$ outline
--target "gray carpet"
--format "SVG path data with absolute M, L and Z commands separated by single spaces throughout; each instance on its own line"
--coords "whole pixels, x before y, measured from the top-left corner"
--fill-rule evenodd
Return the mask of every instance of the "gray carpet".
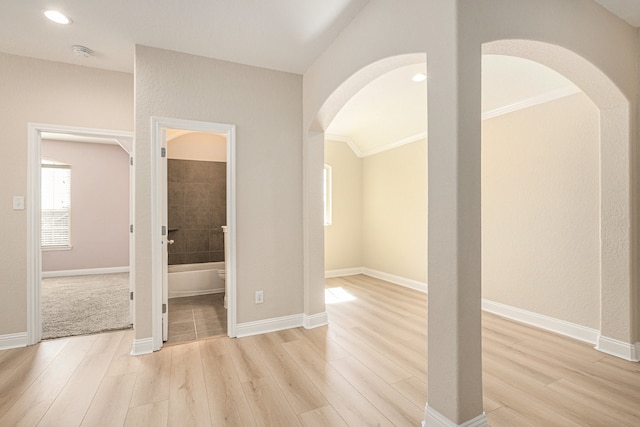
M 129 303 L 129 273 L 117 273 L 113 274 L 49 278 L 42 279 L 41 310 L 43 339 L 96 333 L 106 331 L 130 328 Z

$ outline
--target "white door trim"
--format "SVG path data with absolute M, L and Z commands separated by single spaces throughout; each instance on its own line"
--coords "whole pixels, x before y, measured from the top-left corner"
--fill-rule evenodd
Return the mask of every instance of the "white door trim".
M 46 124 L 34 123 L 28 123 L 28 151 L 26 208 L 27 212 L 27 333 L 28 346 L 41 341 L 42 334 L 41 313 L 41 303 L 40 299 L 42 274 L 41 267 L 40 215 L 41 169 L 41 149 L 42 133 L 54 133 L 71 135 L 76 137 L 95 138 L 110 138 L 119 141 L 128 141 L 130 147 L 134 137 L 134 132 Z M 132 198 L 131 188 L 134 183 L 130 182 L 130 202 Z M 132 274 L 130 278 L 132 284 L 134 279 Z
M 162 236 L 161 232 L 162 222 L 162 207 L 165 203 L 166 193 L 162 191 L 162 182 L 166 182 L 166 168 L 162 168 L 162 160 L 160 156 L 160 149 L 163 143 L 162 138 L 162 128 L 226 134 L 227 182 L 227 222 L 229 243 L 228 254 L 228 269 L 225 273 L 228 286 L 227 335 L 235 338 L 236 320 L 236 185 L 235 125 L 160 117 L 151 117 L 151 167 L 152 175 L 151 179 L 152 197 L 151 205 L 152 209 L 151 222 L 152 235 L 151 272 L 152 291 L 151 295 L 152 307 L 152 325 L 153 351 L 159 350 L 163 345 L 162 310 L 163 290 L 162 269 L 162 249 L 167 236 Z

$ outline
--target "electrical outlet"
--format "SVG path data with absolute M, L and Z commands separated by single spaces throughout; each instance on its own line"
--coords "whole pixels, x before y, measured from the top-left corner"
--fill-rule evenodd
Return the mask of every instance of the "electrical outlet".
M 260 304 L 264 302 L 264 298 L 263 291 L 261 290 L 255 292 L 255 304 Z

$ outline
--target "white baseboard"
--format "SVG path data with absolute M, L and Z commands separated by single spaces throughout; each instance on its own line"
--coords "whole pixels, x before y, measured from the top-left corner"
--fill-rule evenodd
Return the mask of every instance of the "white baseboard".
M 115 273 L 127 273 L 130 271 L 129 266 L 125 266 L 121 267 L 96 268 L 88 269 L 64 270 L 42 272 L 42 278 L 77 276 L 86 275 L 108 274 Z
M 10 349 L 14 348 L 25 347 L 28 345 L 28 334 L 25 332 L 19 333 L 0 335 L 0 350 Z
M 632 362 L 640 362 L 640 343 L 628 343 L 607 337 L 600 335 L 597 340 L 597 344 L 595 348 L 600 351 Z
M 371 269 L 367 268 L 363 268 L 362 273 L 368 276 L 383 280 L 402 286 L 416 290 L 424 293 L 428 293 L 428 287 L 427 283 L 414 280 Z
M 132 349 L 130 355 L 135 356 L 152 353 L 153 351 L 153 338 L 145 338 L 141 339 L 133 339 Z
M 285 316 L 257 321 L 241 323 L 236 324 L 236 336 L 241 337 L 255 335 L 303 326 L 304 322 L 303 314 L 297 314 L 295 315 Z
M 325 270 L 325 278 L 329 278 L 349 276 L 363 274 L 363 267 L 357 267 L 355 268 L 338 269 L 330 270 Z
M 217 289 L 198 290 L 176 291 L 170 291 L 168 297 L 169 299 L 174 298 L 186 297 L 195 296 L 206 295 L 210 294 L 223 293 L 225 292 L 225 288 L 215 288 Z
M 484 412 L 480 415 L 472 419 L 461 424 L 458 424 L 450 420 L 427 404 L 425 410 L 425 419 L 422 424 L 423 427 L 484 427 L 488 426 L 487 418 Z
M 328 317 L 327 312 L 324 312 L 313 315 L 309 315 L 303 314 L 303 325 L 305 329 L 311 329 L 323 326 L 328 324 Z
M 520 322 L 553 332 L 592 344 L 596 344 L 599 334 L 598 330 L 536 313 L 493 301 L 482 299 L 482 309 L 488 312 Z
M 354 267 L 354 268 L 327 270 L 325 272 L 325 278 L 341 277 L 362 274 L 379 279 L 426 293 L 428 292 L 428 287 L 427 283 L 383 272 L 364 267 Z

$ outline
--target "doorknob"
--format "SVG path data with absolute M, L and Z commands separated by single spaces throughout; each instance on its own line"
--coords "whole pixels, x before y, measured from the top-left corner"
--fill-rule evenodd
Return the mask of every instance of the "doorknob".
M 169 245 L 170 245 L 174 244 L 174 240 L 172 239 L 167 241 Z

